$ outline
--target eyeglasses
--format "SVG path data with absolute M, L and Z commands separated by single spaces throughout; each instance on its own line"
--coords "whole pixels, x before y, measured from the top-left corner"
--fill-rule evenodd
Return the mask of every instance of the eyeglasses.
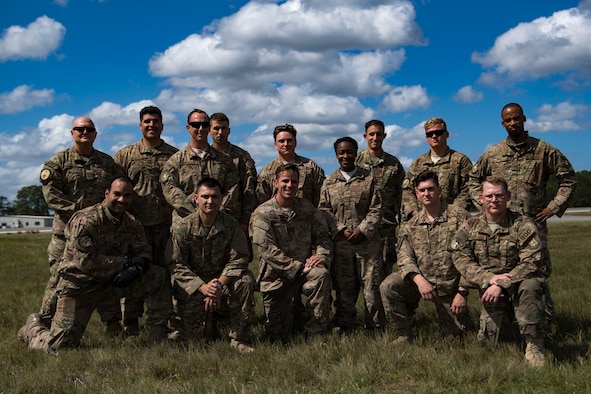
M 427 138 L 431 138 L 434 136 L 438 136 L 438 137 L 443 135 L 446 131 L 447 130 L 433 130 L 435 131 L 430 131 L 426 132 L 426 136 Z
M 210 126 L 210 122 L 208 121 L 205 121 L 201 122 L 188 122 L 189 126 L 194 127 L 192 128 L 198 129 L 201 127 L 205 128 L 209 128 Z
M 485 195 L 481 196 L 487 201 L 493 201 L 493 199 L 500 200 L 498 201 L 505 199 L 506 195 L 507 194 L 491 194 L 489 195 Z
M 96 132 L 96 128 L 94 127 L 85 127 L 79 126 L 77 127 L 73 127 L 73 131 L 74 130 L 80 133 L 85 132 L 92 133 Z

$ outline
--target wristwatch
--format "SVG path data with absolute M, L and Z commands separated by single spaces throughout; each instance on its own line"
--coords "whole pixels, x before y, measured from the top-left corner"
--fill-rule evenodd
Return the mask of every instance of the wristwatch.
M 465 298 L 467 297 L 469 293 L 468 290 L 459 290 L 456 292 Z

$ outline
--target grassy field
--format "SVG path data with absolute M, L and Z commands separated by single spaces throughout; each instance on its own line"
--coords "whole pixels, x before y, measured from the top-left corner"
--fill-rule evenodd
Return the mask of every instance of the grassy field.
M 255 354 L 240 354 L 232 350 L 226 340 L 211 344 L 165 344 L 149 347 L 144 344 L 143 337 L 133 343 L 103 336 L 103 327 L 95 316 L 88 327 L 81 349 L 63 350 L 55 357 L 29 350 L 16 339 L 16 333 L 30 312 L 38 310 L 47 277 L 46 249 L 50 235 L 44 234 L 4 235 L 0 237 L 0 392 L 211 392 L 222 393 L 245 392 L 261 393 L 356 392 L 416 392 L 420 393 L 449 392 L 529 392 L 534 393 L 591 392 L 591 369 L 587 353 L 591 334 L 591 299 L 589 261 L 591 253 L 591 222 L 550 223 L 550 245 L 554 268 L 551 282 L 557 313 L 553 348 L 547 350 L 548 367 L 534 371 L 523 364 L 523 349 L 516 345 L 503 344 L 494 349 L 478 346 L 473 333 L 469 335 L 463 346 L 453 346 L 439 340 L 433 305 L 422 303 L 415 318 L 417 338 L 415 344 L 394 348 L 388 346 L 388 337 L 370 338 L 362 332 L 346 337 L 331 336 L 323 343 L 308 344 L 298 336 L 289 347 L 276 346 L 257 339 Z M 478 315 L 477 296 L 470 294 L 470 307 L 473 317 Z M 256 338 L 262 338 L 260 326 L 255 333 Z

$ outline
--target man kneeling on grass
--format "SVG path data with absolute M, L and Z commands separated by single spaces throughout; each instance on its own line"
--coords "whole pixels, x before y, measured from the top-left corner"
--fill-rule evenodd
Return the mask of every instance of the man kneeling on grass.
M 460 285 L 460 274 L 453 264 L 449 247 L 450 242 L 458 227 L 471 216 L 465 209 L 442 202 L 442 189 L 439 185 L 437 173 L 430 171 L 423 171 L 414 178 L 415 193 L 421 207 L 417 214 L 401 227 L 398 243 L 399 247 L 397 263 L 398 271 L 389 275 L 380 285 L 380 291 L 387 320 L 398 336 L 392 344 L 406 343 L 412 341 L 412 317 L 421 299 L 435 303 L 441 332 L 445 339 L 462 338 L 465 331 L 473 326 L 468 311 L 466 298 L 469 292 Z
M 542 272 L 542 245 L 535 222 L 531 219 L 509 210 L 506 205 L 511 198 L 506 181 L 499 177 L 488 177 L 482 183 L 479 198 L 484 211 L 478 216 L 471 218 L 461 226 L 452 243 L 454 264 L 468 282 L 479 289 L 482 305 L 478 338 L 482 342 L 489 342 L 496 344 L 503 331 L 511 333 L 513 320 L 517 321 L 521 335 L 523 335 L 526 343 L 525 360 L 530 366 L 539 367 L 544 366 L 543 344 L 546 331 L 546 321 L 543 308 L 543 292 L 544 278 Z
M 174 296 L 177 301 L 178 312 L 182 322 L 181 339 L 208 339 L 217 335 L 216 324 L 229 319 L 229 335 L 232 347 L 243 353 L 251 352 L 255 349 L 248 345 L 252 325 L 256 323 L 253 298 L 255 281 L 253 274 L 248 268 L 249 256 L 249 248 L 246 236 L 237 220 L 220 210 L 223 193 L 221 184 L 214 178 L 205 178 L 198 182 L 194 200 L 198 208 L 195 212 L 181 219 L 172 232 L 173 253 L 171 270 L 173 281 Z
M 79 211 L 72 216 L 65 229 L 66 243 L 65 251 L 58 267 L 60 277 L 57 289 L 58 298 L 56 312 L 52 319 L 50 330 L 43 325 L 40 314 L 30 314 L 25 325 L 16 336 L 31 348 L 52 353 L 63 347 L 73 347 L 78 346 L 91 316 L 97 306 L 109 300 L 116 300 L 128 296 L 145 297 L 148 310 L 146 324 L 149 330 L 149 341 L 153 342 L 165 340 L 168 332 L 167 323 L 172 310 L 170 282 L 165 268 L 151 264 L 151 249 L 146 240 L 141 224 L 127 211 L 131 204 L 133 187 L 131 180 L 124 176 L 119 176 L 110 183 L 103 202 Z

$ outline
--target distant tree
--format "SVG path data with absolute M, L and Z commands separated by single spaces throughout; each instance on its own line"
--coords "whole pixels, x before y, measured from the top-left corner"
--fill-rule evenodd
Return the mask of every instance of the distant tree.
M 570 207 L 591 207 L 591 172 L 586 170 L 575 173 L 577 183 L 574 197 Z M 548 204 L 555 196 L 558 190 L 558 184 L 557 179 L 553 176 L 551 176 L 547 184 L 547 189 L 546 204 Z
M 0 196 L 0 216 L 5 216 L 10 215 L 14 213 L 14 208 L 13 206 L 8 200 L 5 196 Z
M 14 203 L 14 209 L 16 214 L 31 215 L 49 215 L 49 209 L 42 193 L 42 186 L 33 185 L 31 186 L 26 186 L 20 189 L 17 194 L 17 197 Z

